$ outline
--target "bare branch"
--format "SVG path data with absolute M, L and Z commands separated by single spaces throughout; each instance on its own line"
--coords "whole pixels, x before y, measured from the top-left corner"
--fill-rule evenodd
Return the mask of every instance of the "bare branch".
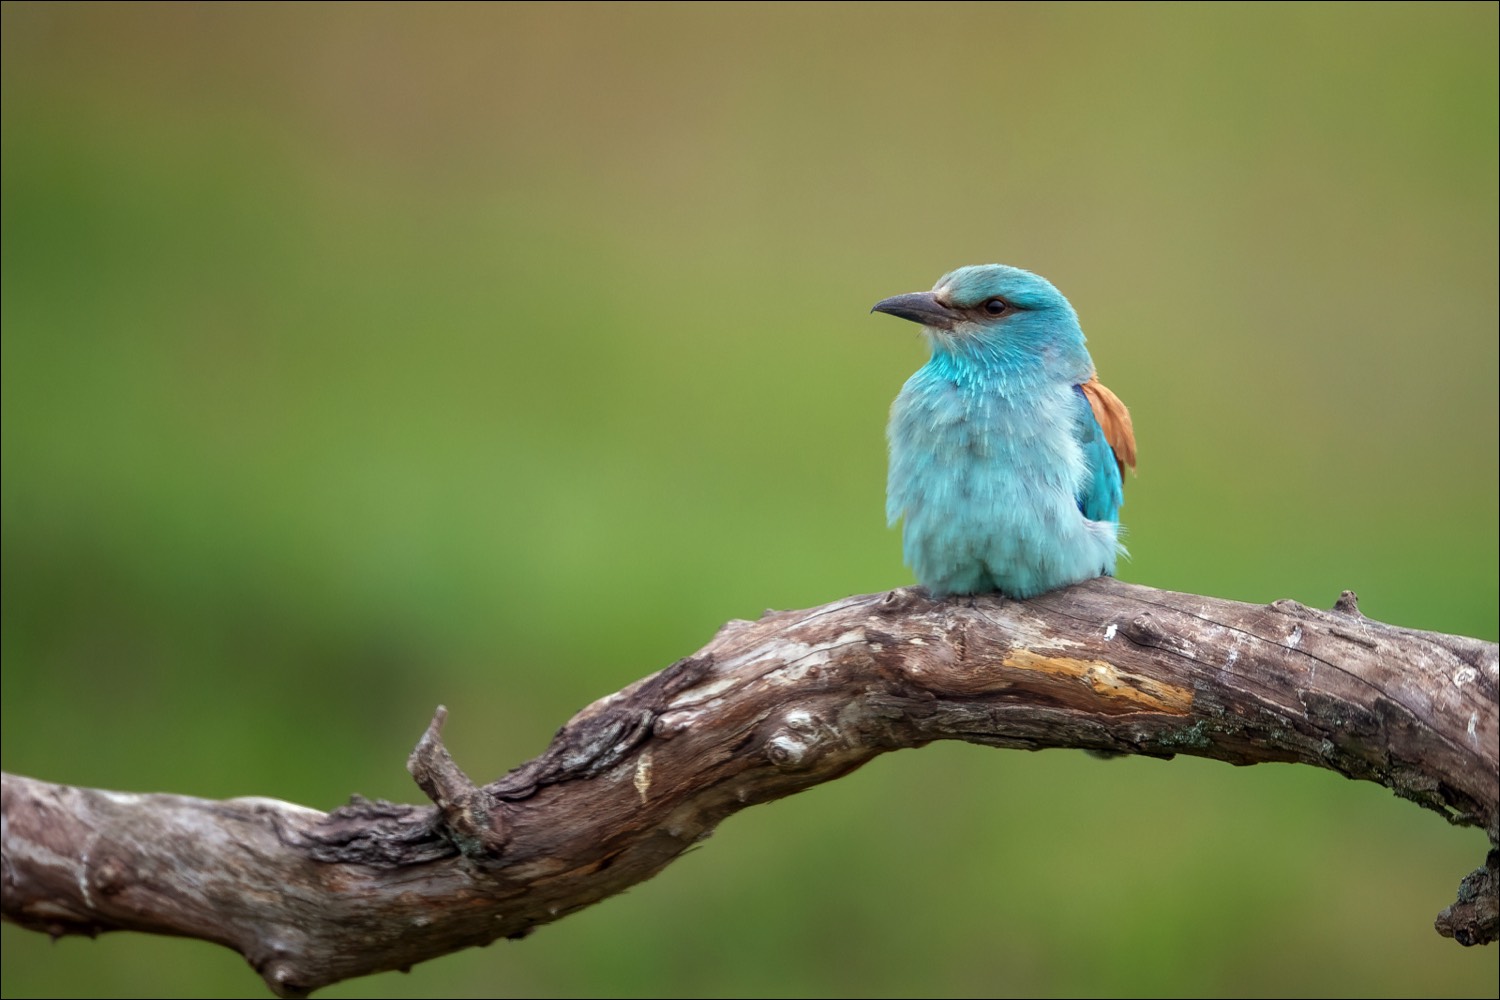
M 704 650 L 587 707 L 562 728 L 544 754 L 489 785 L 475 786 L 441 744 L 442 708 L 414 750 L 408 768 L 435 806 L 406 806 L 358 799 L 329 814 L 270 799 L 208 800 L 81 789 L 4 776 L 4 917 L 54 935 L 128 929 L 205 938 L 239 950 L 280 996 L 299 996 L 342 979 L 398 968 L 504 936 L 515 937 L 648 879 L 735 811 L 840 777 L 883 752 L 947 738 L 1018 750 L 1063 747 L 1163 757 L 1184 753 L 1237 763 L 1302 762 L 1378 783 L 1458 824 L 1480 826 L 1500 844 L 1500 676 L 1495 643 L 1389 626 L 1361 617 L 1351 592 L 1325 613 L 1286 600 L 1257 607 L 1101 579 L 1023 603 L 991 595 L 937 602 L 910 588 L 727 624 Z M 1437 921 L 1438 931 L 1468 945 L 1497 937 L 1497 851 Z

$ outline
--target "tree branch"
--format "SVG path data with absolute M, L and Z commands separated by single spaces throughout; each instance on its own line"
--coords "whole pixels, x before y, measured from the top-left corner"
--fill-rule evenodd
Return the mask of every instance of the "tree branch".
M 441 708 L 407 764 L 434 807 L 355 800 L 329 814 L 270 799 L 203 800 L 179 796 L 122 794 L 4 776 L 3 913 L 6 919 L 55 935 L 129 929 L 217 941 L 242 953 L 278 995 L 291 998 L 351 977 L 398 968 L 501 937 L 516 937 L 648 879 L 737 810 L 838 778 L 884 752 L 948 738 L 1016 750 L 1061 747 L 1168 758 L 1180 752 L 1236 763 L 1302 762 L 1380 784 L 1457 824 L 1481 827 L 1500 846 L 1500 674 L 1495 643 L 1393 627 L 1361 617 L 1352 592 L 1326 613 L 1289 601 L 1253 606 L 1100 579 L 1022 603 L 992 595 L 935 602 L 910 588 L 726 624 L 704 650 L 585 708 L 560 730 L 545 753 L 490 784 L 477 786 L 456 766 L 440 741 Z M 1499 851 L 1493 850 L 1437 921 L 1438 931 L 1467 945 L 1496 940 Z

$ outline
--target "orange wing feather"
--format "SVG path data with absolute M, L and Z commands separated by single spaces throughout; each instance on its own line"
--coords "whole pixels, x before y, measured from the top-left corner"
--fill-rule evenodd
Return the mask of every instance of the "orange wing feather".
M 1127 406 L 1111 391 L 1102 385 L 1096 374 L 1080 386 L 1116 458 L 1122 478 L 1127 466 L 1133 469 L 1136 465 L 1136 447 L 1131 418 Z

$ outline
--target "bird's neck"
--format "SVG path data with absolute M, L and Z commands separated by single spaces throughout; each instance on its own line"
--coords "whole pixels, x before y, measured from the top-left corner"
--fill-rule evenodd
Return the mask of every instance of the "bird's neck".
M 1068 382 L 1075 384 L 1086 381 L 1093 368 L 1087 354 L 1081 346 L 1075 351 L 1060 345 L 1051 345 L 1039 351 L 1035 346 L 1012 343 L 985 341 L 969 338 L 941 340 L 931 337 L 932 355 L 927 366 L 931 374 L 955 385 L 978 388 L 1006 395 L 1026 392 L 1044 385 Z

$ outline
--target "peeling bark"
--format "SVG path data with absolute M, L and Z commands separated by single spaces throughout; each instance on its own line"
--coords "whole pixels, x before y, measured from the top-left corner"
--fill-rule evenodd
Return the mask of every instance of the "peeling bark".
M 52 935 L 126 929 L 203 938 L 239 950 L 279 996 L 294 997 L 351 977 L 395 969 L 502 937 L 517 937 L 653 876 L 732 813 L 845 775 L 881 753 L 948 738 L 1016 750 L 1062 747 L 1169 758 L 1181 752 L 1235 763 L 1302 762 L 1380 784 L 1459 825 L 1480 826 L 1500 846 L 1500 671 L 1495 643 L 1385 625 L 1362 617 L 1350 592 L 1326 613 L 1289 601 L 1253 606 L 1100 579 L 1022 603 L 992 595 L 935 602 L 911 588 L 726 624 L 704 650 L 587 707 L 565 725 L 544 754 L 490 784 L 476 785 L 457 767 L 441 743 L 441 708 L 407 765 L 432 807 L 355 800 L 329 814 L 270 799 L 204 800 L 179 796 L 123 794 L 4 776 L 3 916 Z M 1496 940 L 1500 852 L 1493 850 L 1437 921 L 1438 932 L 1469 945 Z

